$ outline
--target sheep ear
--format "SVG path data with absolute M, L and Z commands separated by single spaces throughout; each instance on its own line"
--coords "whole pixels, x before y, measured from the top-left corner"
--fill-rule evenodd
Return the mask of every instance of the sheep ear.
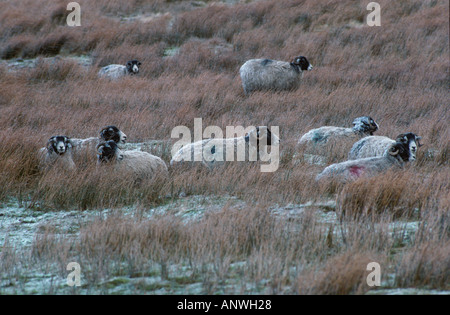
M 422 137 L 418 136 L 416 137 L 416 141 L 419 147 L 421 147 L 423 144 L 420 143 L 420 140 L 422 140 Z

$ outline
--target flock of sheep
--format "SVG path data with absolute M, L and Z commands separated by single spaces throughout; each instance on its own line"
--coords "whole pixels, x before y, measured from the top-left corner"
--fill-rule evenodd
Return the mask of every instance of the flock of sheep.
M 329 149 L 326 144 L 332 141 L 337 144 L 341 141 L 352 141 L 353 146 L 348 154 L 348 161 L 330 165 L 317 175 L 316 180 L 329 179 L 333 178 L 344 181 L 353 180 L 362 176 L 373 176 L 393 167 L 402 167 L 406 162 L 415 160 L 421 138 L 413 133 L 406 133 L 398 135 L 395 140 L 385 137 L 372 135 L 380 127 L 369 115 L 354 119 L 352 128 L 325 126 L 311 130 L 302 136 L 298 142 L 298 147 L 309 148 L 314 148 L 315 152 Z M 62 163 L 65 168 L 72 169 L 76 167 L 72 156 L 88 152 L 97 153 L 97 164 L 112 163 L 139 176 L 153 176 L 157 173 L 168 175 L 168 168 L 166 164 L 160 157 L 138 150 L 123 150 L 118 147 L 126 143 L 127 136 L 115 126 L 106 126 L 100 132 L 99 136 L 85 139 L 77 139 L 59 135 L 49 138 L 46 148 L 40 149 L 41 167 L 45 169 L 57 163 Z M 244 91 L 246 95 L 254 91 L 269 90 L 289 90 L 297 88 L 304 72 L 313 68 L 306 57 L 300 56 L 289 62 L 266 59 L 253 59 L 244 63 L 240 69 L 240 74 Z M 280 139 L 266 127 L 261 126 L 241 137 L 222 139 L 208 139 L 185 145 L 174 154 L 170 163 L 172 167 L 176 164 L 184 162 L 182 158 L 186 153 L 203 152 L 207 145 L 213 157 L 216 152 L 216 148 L 228 147 L 227 143 L 234 147 L 235 153 L 239 144 L 244 144 L 246 148 L 246 157 L 249 157 L 248 147 L 256 144 L 257 157 L 261 158 L 260 154 L 267 151 L 267 147 L 279 145 Z M 132 60 L 123 65 L 111 65 L 101 68 L 98 73 L 99 77 L 115 79 L 128 75 L 138 74 L 141 63 L 136 60 Z M 209 167 L 217 164 L 215 159 L 209 160 L 202 156 L 192 160 L 199 161 Z M 198 147 L 202 150 L 194 150 Z

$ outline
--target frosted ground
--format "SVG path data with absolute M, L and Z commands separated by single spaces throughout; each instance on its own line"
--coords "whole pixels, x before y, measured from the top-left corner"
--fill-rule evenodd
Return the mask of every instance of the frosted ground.
M 13 270 L 2 274 L 0 278 L 0 294 L 65 294 L 69 293 L 86 294 L 137 294 L 141 293 L 160 294 L 201 294 L 207 291 L 207 283 L 192 279 L 190 270 L 186 266 L 174 264 L 168 267 L 169 279 L 161 279 L 160 266 L 155 265 L 142 274 L 129 276 L 121 275 L 104 279 L 94 286 L 83 285 L 83 278 L 81 287 L 68 287 L 66 278 L 70 271 L 64 271 L 60 262 L 50 262 L 43 265 L 35 264 L 32 257 L 33 243 L 45 234 L 47 238 L 50 229 L 53 239 L 75 239 L 79 237 L 80 228 L 88 222 L 116 215 L 118 212 L 126 216 L 139 216 L 144 220 L 150 220 L 154 217 L 166 213 L 170 213 L 181 217 L 186 224 L 198 219 L 206 214 L 223 209 L 223 207 L 241 209 L 245 207 L 245 203 L 237 198 L 228 196 L 205 196 L 195 195 L 178 199 L 157 207 L 145 210 L 132 207 L 117 209 L 106 209 L 83 211 L 47 211 L 32 209 L 13 200 L 0 206 L 0 242 L 3 247 L 1 255 L 12 255 L 17 264 Z M 323 225 L 326 232 L 330 226 L 340 226 L 334 209 L 336 203 L 332 200 L 315 203 L 293 204 L 282 207 L 275 207 L 270 210 L 274 216 L 296 220 L 312 213 L 319 223 Z M 267 293 L 265 284 L 269 279 L 263 280 L 258 283 L 241 283 L 237 276 L 247 263 L 243 261 L 230 264 L 228 279 L 218 287 L 216 294 L 230 293 L 261 294 Z M 401 289 L 391 288 L 396 275 L 390 274 L 382 279 L 382 286 L 376 290 L 372 290 L 367 294 L 450 294 L 450 291 L 443 291 L 419 289 Z M 392 237 L 401 237 L 404 242 L 411 241 L 419 225 L 418 221 L 403 222 L 398 221 L 389 225 Z M 334 241 L 340 241 L 342 232 L 338 229 L 333 230 Z M 236 292 L 236 286 L 241 289 Z

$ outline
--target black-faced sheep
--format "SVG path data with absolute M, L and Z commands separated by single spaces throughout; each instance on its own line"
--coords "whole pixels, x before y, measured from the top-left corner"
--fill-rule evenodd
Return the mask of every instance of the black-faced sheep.
M 242 65 L 240 69 L 240 75 L 244 91 L 246 95 L 254 91 L 269 90 L 289 90 L 297 88 L 301 81 L 303 75 L 303 71 L 311 70 L 313 67 L 304 55 L 297 57 L 291 62 L 280 61 L 267 59 L 253 59 L 249 60 Z
M 306 144 L 319 145 L 327 143 L 329 140 L 343 138 L 354 140 L 358 140 L 363 137 L 371 135 L 379 128 L 378 124 L 369 116 L 364 116 L 356 118 L 353 122 L 353 127 L 351 128 L 328 126 L 324 126 L 319 128 L 313 129 L 309 131 L 300 138 L 298 144 L 302 145 Z
M 56 164 L 62 167 L 70 170 L 75 169 L 75 165 L 72 158 L 72 154 L 71 149 L 72 147 L 70 138 L 66 136 L 56 135 L 58 136 L 53 136 L 49 139 L 45 148 L 40 148 L 40 165 L 41 169 L 46 169 Z
M 133 174 L 138 177 L 152 177 L 156 175 L 168 176 L 168 168 L 164 161 L 160 158 L 149 153 L 140 151 L 122 151 L 112 139 L 104 143 L 100 143 L 97 148 L 98 154 L 98 165 L 109 162 L 114 163 L 119 169 Z
M 271 162 L 267 165 L 261 165 L 262 172 L 274 172 L 278 167 L 279 159 L 278 148 L 280 140 L 276 134 L 272 132 L 268 127 L 264 126 L 253 127 L 250 132 L 242 136 L 233 138 L 216 138 L 208 139 L 191 143 L 185 145 L 174 154 L 169 165 L 174 166 L 178 163 L 189 161 L 196 162 L 201 162 L 209 168 L 222 164 L 227 161 L 258 161 Z M 270 146 L 270 155 L 266 150 Z
M 408 144 L 401 142 L 397 142 L 391 144 L 381 157 L 372 157 L 352 160 L 330 165 L 323 170 L 316 178 L 317 181 L 325 179 L 335 179 L 342 182 L 352 181 L 360 177 L 370 177 L 381 173 L 393 167 L 402 167 L 405 163 L 414 159 L 411 154 Z
M 99 70 L 98 75 L 100 77 L 108 78 L 113 79 L 117 79 L 124 76 L 138 74 L 139 72 L 139 67 L 141 66 L 141 62 L 137 60 L 131 60 L 126 63 L 126 65 L 113 64 L 104 67 Z
M 97 146 L 100 142 L 104 142 L 112 140 L 118 144 L 125 144 L 127 139 L 127 135 L 114 125 L 110 125 L 105 127 L 100 130 L 99 137 L 92 137 L 84 139 L 74 139 L 76 138 L 71 139 L 71 143 L 74 150 L 75 154 L 82 150 L 95 150 Z
M 395 140 L 382 136 L 369 136 L 362 139 L 356 142 L 351 149 L 348 155 L 348 159 L 351 160 L 369 157 L 382 156 L 386 150 L 389 146 L 396 142 L 401 142 L 407 144 L 411 153 L 411 159 L 415 160 L 418 147 L 423 145 L 419 142 L 422 138 L 413 133 L 409 132 L 410 133 L 401 134 L 397 136 Z

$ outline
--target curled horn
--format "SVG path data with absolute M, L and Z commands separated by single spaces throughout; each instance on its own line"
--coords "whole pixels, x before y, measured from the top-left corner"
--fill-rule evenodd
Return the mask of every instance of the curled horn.
M 392 146 L 389 150 L 389 154 L 393 156 L 395 156 L 399 153 L 399 149 L 397 148 L 395 151 L 395 145 L 393 148 Z
M 102 142 L 98 144 L 96 148 L 97 152 L 101 152 L 98 150 L 102 147 L 109 147 L 109 146 L 106 142 Z

